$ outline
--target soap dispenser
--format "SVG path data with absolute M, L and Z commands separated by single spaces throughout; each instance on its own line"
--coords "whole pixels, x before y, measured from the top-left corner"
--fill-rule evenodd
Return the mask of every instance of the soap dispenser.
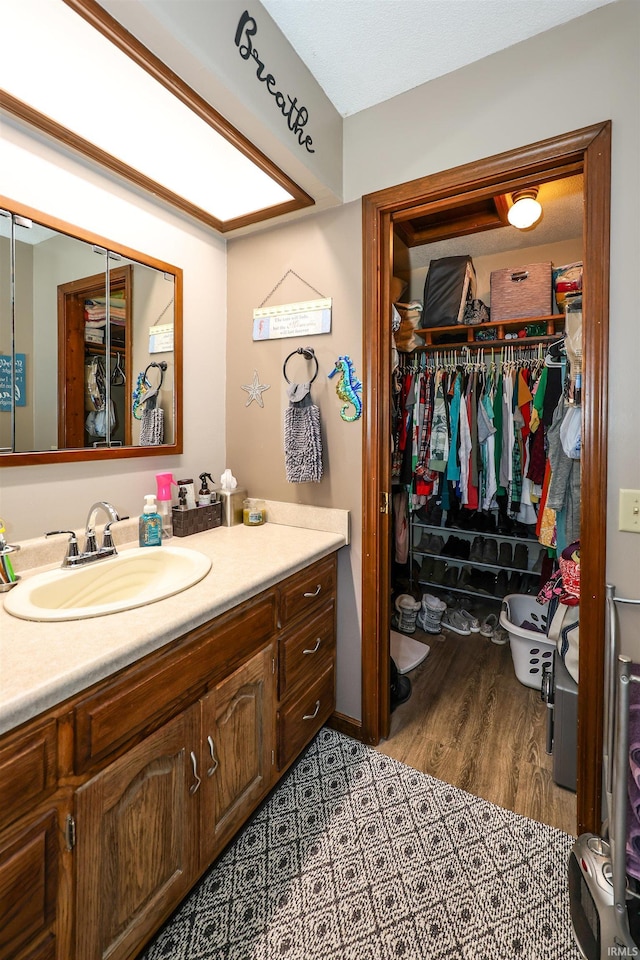
M 160 546 L 162 542 L 162 519 L 157 511 L 154 494 L 145 495 L 145 506 L 139 520 L 139 547 L 156 546 Z

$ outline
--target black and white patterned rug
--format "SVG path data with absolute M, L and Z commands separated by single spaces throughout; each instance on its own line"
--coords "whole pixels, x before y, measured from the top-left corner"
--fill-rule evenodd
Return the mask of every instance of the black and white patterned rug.
M 403 765 L 350 738 L 324 728 L 285 778 L 143 953 L 139 960 L 421 960 L 542 960 L 580 960 L 570 927 L 566 869 L 572 838 L 562 832 L 503 809 Z

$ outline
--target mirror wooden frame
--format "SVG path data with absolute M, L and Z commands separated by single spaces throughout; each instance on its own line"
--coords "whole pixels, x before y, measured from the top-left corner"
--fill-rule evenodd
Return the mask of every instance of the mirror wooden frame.
M 104 248 L 125 258 L 171 275 L 175 278 L 174 289 L 174 442 L 155 446 L 114 446 L 110 447 L 61 449 L 52 451 L 36 451 L 0 453 L 0 467 L 91 461 L 113 460 L 178 455 L 183 452 L 182 394 L 183 390 L 183 273 L 182 269 L 78 227 L 72 225 L 13 200 L 0 196 L 0 207 L 70 237 Z

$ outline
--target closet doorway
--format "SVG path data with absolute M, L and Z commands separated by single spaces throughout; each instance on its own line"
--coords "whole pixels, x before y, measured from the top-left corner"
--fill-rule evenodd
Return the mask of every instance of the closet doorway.
M 577 803 L 577 833 L 600 827 L 601 803 L 605 572 L 610 171 L 611 122 L 606 122 L 381 191 L 363 198 L 364 276 L 363 354 L 364 358 L 363 541 L 362 624 L 363 647 L 362 738 L 373 745 L 389 735 L 390 516 L 391 466 L 389 452 L 391 421 L 388 386 L 391 373 L 390 315 L 394 222 L 411 217 L 425 216 L 543 182 L 580 174 L 584 177 L 583 259 L 583 376 L 584 380 L 581 509 L 581 539 L 582 543 L 580 629 L 580 681 L 578 698 Z

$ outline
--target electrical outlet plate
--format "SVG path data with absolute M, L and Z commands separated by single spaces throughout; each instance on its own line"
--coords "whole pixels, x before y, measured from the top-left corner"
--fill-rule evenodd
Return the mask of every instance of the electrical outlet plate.
M 640 533 L 640 490 L 619 489 L 619 530 L 623 531 Z

